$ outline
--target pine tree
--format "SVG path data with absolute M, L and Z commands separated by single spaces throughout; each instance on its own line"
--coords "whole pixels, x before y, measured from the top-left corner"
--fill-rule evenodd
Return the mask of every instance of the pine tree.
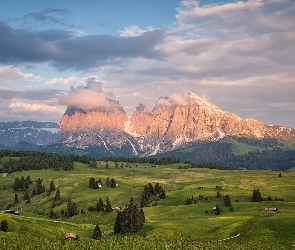
M 0 231 L 7 232 L 8 230 L 8 222 L 6 220 L 2 220 L 1 223 L 0 227 Z
M 110 178 L 108 176 L 106 179 L 106 186 L 108 186 L 109 188 L 110 184 Z
M 141 207 L 145 207 L 149 205 L 149 197 L 148 188 L 146 184 L 144 188 L 144 189 L 141 195 L 140 204 Z
M 256 190 L 255 188 L 253 191 L 252 201 L 255 202 L 259 202 L 263 201 L 263 199 L 259 190 L 259 189 Z
M 28 185 L 32 184 L 32 181 L 29 175 L 26 177 L 26 182 Z
M 19 187 L 19 181 L 20 183 L 19 177 L 16 177 L 14 182 L 13 187 L 14 191 L 18 191 Z
M 97 240 L 100 239 L 101 239 L 102 234 L 100 228 L 98 224 L 97 223 L 93 233 L 92 238 L 93 239 Z
M 123 233 L 127 233 L 139 231 L 143 226 L 145 221 L 144 213 L 143 210 L 134 204 L 128 204 L 123 210 L 120 216 L 120 223 L 121 229 Z
M 97 185 L 96 184 L 95 179 L 92 177 L 90 177 L 89 182 L 89 188 L 95 189 Z
M 100 198 L 97 204 L 96 205 L 96 211 L 99 212 L 103 212 L 104 210 L 104 204 L 102 199 Z
M 226 196 L 225 194 L 224 201 L 225 206 L 230 207 L 231 201 L 229 195 L 227 194 Z
M 219 207 L 218 203 L 215 208 L 215 213 L 214 211 L 215 215 L 220 215 L 222 211 L 223 210 Z
M 114 232 L 115 234 L 118 233 L 122 232 L 121 222 L 122 220 L 122 215 L 121 211 L 117 214 L 114 226 Z
M 155 195 L 154 188 L 151 183 L 148 183 L 148 187 L 147 185 L 148 191 L 148 196 L 150 197 Z
M 107 196 L 105 208 L 105 212 L 112 212 L 113 211 L 112 208 L 111 204 Z
M 50 186 L 49 191 L 52 192 L 56 190 L 56 189 L 53 179 L 50 184 Z
M 57 201 L 60 199 L 60 190 L 61 189 L 57 188 L 54 200 Z
M 216 197 L 219 198 L 221 197 L 221 195 L 219 191 L 218 190 Z
M 160 193 L 161 191 L 161 187 L 158 182 L 155 184 L 154 191 L 156 195 Z
M 115 178 L 111 178 L 110 185 L 111 188 L 115 188 L 116 187 L 116 183 L 114 179 Z
M 36 181 L 37 183 L 35 189 L 33 191 L 32 195 L 37 195 L 41 194 L 45 192 L 45 188 L 43 184 L 42 186 L 42 181 L 39 177 L 37 181 Z
M 70 217 L 71 217 L 78 214 L 78 211 L 77 206 L 75 202 L 73 202 L 71 197 L 69 197 L 67 203 L 67 216 Z
M 160 200 L 161 199 L 165 199 L 166 196 L 165 191 L 164 189 L 159 195 Z
M 14 202 L 15 204 L 19 203 L 19 200 L 17 192 L 15 195 Z
M 26 189 L 23 200 L 26 200 L 26 203 L 31 203 L 30 197 L 27 190 Z

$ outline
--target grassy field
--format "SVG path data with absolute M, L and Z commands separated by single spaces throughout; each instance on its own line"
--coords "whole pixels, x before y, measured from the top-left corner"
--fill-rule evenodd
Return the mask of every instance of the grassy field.
M 1 178 L 0 187 L 0 210 L 4 210 L 9 204 L 13 204 L 15 192 L 21 201 L 13 208 L 21 211 L 20 216 L 0 213 L 0 221 L 7 220 L 9 227 L 8 232 L 0 232 L 0 241 L 6 244 L 4 249 L 18 249 L 13 247 L 20 247 L 11 243 L 11 239 L 18 238 L 21 245 L 28 241 L 32 244 L 32 248 L 18 248 L 22 249 L 31 249 L 41 240 L 46 242 L 43 249 L 61 249 L 61 243 L 64 249 L 79 249 L 78 245 L 72 242 L 65 245 L 61 242 L 61 236 L 63 232 L 72 232 L 79 236 L 80 240 L 84 245 L 80 249 L 97 249 L 85 246 L 98 246 L 102 249 L 138 249 L 134 246 L 139 244 L 142 249 L 177 249 L 181 248 L 192 249 L 235 249 L 292 249 L 295 244 L 295 194 L 295 172 L 281 172 L 283 177 L 279 177 L 279 172 L 267 171 L 195 169 L 178 169 L 182 164 L 152 167 L 148 164 L 135 164 L 119 163 L 119 168 L 115 168 L 114 162 L 108 162 L 108 169 L 105 162 L 98 162 L 96 170 L 85 164 L 76 163 L 73 171 L 61 171 L 45 170 L 17 172 Z M 149 182 L 155 185 L 157 181 L 166 191 L 166 198 L 158 201 L 158 205 L 144 208 L 146 221 L 142 230 L 133 236 L 114 236 L 113 229 L 116 213 L 96 212 L 87 212 L 88 206 L 94 206 L 100 197 L 105 201 L 108 197 L 113 207 L 117 206 L 122 207 L 128 203 L 132 196 L 137 202 L 143 189 Z M 85 210 L 85 214 L 80 213 L 72 217 L 61 217 L 55 220 L 49 218 L 48 214 L 53 202 L 54 192 L 49 197 L 46 193 L 32 198 L 31 204 L 26 204 L 23 200 L 23 192 L 16 192 L 12 188 L 15 178 L 29 175 L 34 180 L 41 178 L 47 190 L 52 179 L 61 192 L 61 198 L 54 210 L 58 215 L 62 209 L 66 209 L 68 196 L 72 196 L 79 210 Z M 100 225 L 104 238 L 103 242 L 98 243 L 90 239 L 96 223 Z M 90 177 L 103 180 L 103 187 L 99 189 L 89 189 L 88 184 Z M 259 189 L 265 201 L 256 203 L 250 201 L 254 188 Z M 105 185 L 107 177 L 115 179 L 120 187 L 110 188 Z M 233 204 L 234 212 L 224 205 L 223 197 L 228 194 Z M 186 199 L 192 196 L 198 200 L 199 195 L 203 195 L 204 199 L 190 205 L 185 204 Z M 218 216 L 213 214 L 212 209 L 217 203 L 224 211 Z M 264 207 L 275 207 L 280 209 L 276 212 L 265 212 Z M 217 198 L 216 185 L 225 187 L 220 192 L 222 198 Z M 35 187 L 34 182 L 30 187 L 29 192 Z M 197 186 L 204 186 L 204 190 L 199 190 Z M 270 195 L 273 201 L 266 201 Z M 122 248 L 115 248 L 117 243 Z M 1 164 L 7 160 L 2 158 Z M 284 201 L 274 201 L 279 198 Z M 242 236 L 233 237 L 239 234 Z

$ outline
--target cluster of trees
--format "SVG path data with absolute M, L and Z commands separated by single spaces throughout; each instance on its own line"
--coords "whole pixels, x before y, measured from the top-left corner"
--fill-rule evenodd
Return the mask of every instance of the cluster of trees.
M 100 198 L 96 204 L 94 205 L 96 206 L 90 206 L 88 209 L 88 211 L 93 212 L 111 212 L 113 211 L 111 203 L 108 197 L 107 198 L 105 204 L 101 198 Z
M 186 161 L 183 163 L 188 164 L 189 164 L 189 167 L 186 166 L 182 167 L 180 165 L 179 169 L 194 168 L 205 168 L 214 169 L 225 170 L 229 170 L 238 169 L 233 167 L 222 165 L 224 164 L 218 163 L 194 163 L 190 161 Z
M 13 190 L 16 191 L 22 190 L 23 191 L 27 189 L 28 189 L 29 185 L 32 184 L 32 181 L 29 175 L 25 178 L 22 176 L 19 178 L 20 177 L 16 177 L 13 185 Z
M 263 201 L 263 198 L 259 190 L 260 189 L 255 189 L 254 188 L 252 197 L 251 201 L 254 202 L 259 202 Z
M 20 178 L 16 177 L 13 184 L 13 190 L 16 191 L 24 191 L 24 195 L 23 200 L 27 201 L 25 202 L 27 203 L 31 203 L 31 198 L 34 196 L 45 193 L 45 187 L 42 182 L 44 181 L 39 178 L 35 181 L 36 185 L 30 195 L 28 191 L 29 187 L 33 182 L 30 177 L 31 176 L 27 176 L 25 179 L 22 175 Z M 50 193 L 56 190 L 56 188 L 53 180 L 52 180 L 49 187 L 48 191 L 48 195 L 52 194 Z M 14 205 L 15 204 L 19 203 L 19 198 L 17 193 L 15 193 L 14 201 Z M 58 191 L 56 195 L 55 200 L 58 200 L 60 196 L 60 192 L 58 188 Z
M 206 195 L 206 197 L 203 196 L 205 195 L 199 194 L 198 199 L 194 198 L 194 196 L 192 196 L 186 199 L 185 204 L 187 205 L 194 204 L 192 203 L 196 204 L 198 200 L 199 201 L 200 201 L 204 199 L 207 201 L 209 201 L 209 199 Z
M 157 182 L 153 188 L 153 185 L 150 183 L 147 184 L 149 185 L 145 185 L 143 191 L 141 195 L 140 202 L 140 206 L 143 207 L 144 207 L 152 205 L 157 205 L 157 200 L 160 199 L 164 199 L 166 196 L 165 191 L 158 182 Z
M 130 158 L 122 157 L 105 157 L 100 160 L 107 161 L 119 162 L 138 163 L 146 163 L 157 165 L 167 165 L 180 162 L 180 160 L 175 158 L 176 157 L 172 157 L 168 156 L 170 157 L 152 158 L 142 158 L 134 157 Z
M 26 170 L 52 169 L 68 171 L 74 169 L 73 163 L 74 161 L 88 164 L 93 167 L 96 167 L 96 159 L 92 157 L 85 155 L 80 156 L 78 155 L 60 155 L 53 153 L 38 152 L 22 150 L 18 151 L 4 150 L 0 150 L 0 159 L 3 157 L 21 157 L 17 160 L 11 158 L 6 162 L 5 162 L 0 170 L 3 173 L 9 173 Z
M 114 227 L 114 233 L 130 233 L 139 231 L 143 226 L 145 222 L 144 210 L 137 205 L 132 202 L 131 203 L 125 206 L 122 210 L 122 211 L 118 212 L 115 222 Z
M 89 182 L 89 188 L 96 189 L 97 189 L 102 186 L 102 182 L 100 178 L 96 181 L 93 177 L 90 177 Z M 111 178 L 107 177 L 106 180 L 106 186 L 109 187 L 114 188 L 118 186 L 114 178 Z

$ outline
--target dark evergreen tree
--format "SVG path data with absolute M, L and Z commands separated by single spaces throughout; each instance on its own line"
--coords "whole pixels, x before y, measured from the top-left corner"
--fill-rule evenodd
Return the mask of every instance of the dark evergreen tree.
M 150 197 L 155 195 L 154 188 L 151 183 L 148 183 L 148 187 L 147 185 L 148 191 L 148 196 Z
M 155 184 L 154 191 L 155 195 L 161 194 L 163 191 L 163 189 L 158 182 Z
M 13 187 L 14 191 L 18 191 L 19 187 L 19 181 L 20 183 L 19 177 L 16 177 L 14 182 Z
M 115 178 L 111 178 L 110 185 L 111 188 L 115 188 L 116 187 L 116 183 L 114 179 Z
M 56 190 L 56 189 L 53 179 L 50 184 L 50 186 L 49 191 L 52 192 Z
M 259 189 L 256 190 L 255 188 L 253 191 L 252 201 L 255 202 L 259 202 L 263 201 L 263 199 L 259 190 Z
M 149 205 L 149 197 L 148 188 L 146 184 L 144 188 L 144 189 L 141 195 L 140 201 L 140 205 L 141 207 L 145 207 Z
M 42 186 L 42 181 L 39 177 L 37 181 L 36 179 L 36 186 L 33 191 L 32 194 L 33 196 L 41 194 L 45 192 L 45 188 L 43 184 Z
M 106 186 L 108 186 L 109 188 L 110 184 L 110 178 L 108 176 L 106 179 Z
M 160 200 L 161 199 L 165 199 L 166 196 L 165 191 L 164 189 L 159 195 Z
M 60 198 L 60 190 L 61 189 L 57 188 L 56 193 L 54 199 L 56 201 L 58 201 Z
M 144 214 L 143 210 L 138 207 L 137 205 L 133 204 L 128 204 L 122 211 L 120 220 L 121 220 L 120 226 L 121 225 L 122 233 L 129 233 L 138 231 L 143 227 L 145 220 Z
M 122 215 L 121 211 L 119 212 L 117 213 L 119 214 L 117 214 L 114 226 L 114 232 L 115 234 L 118 233 L 122 232 L 121 222 L 122 220 Z
M 6 220 L 2 220 L 1 222 L 0 229 L 2 231 L 7 232 L 8 230 L 8 222 Z
M 57 216 L 51 207 L 49 214 L 49 217 L 53 219 L 56 219 L 57 217 Z
M 229 195 L 228 194 L 224 196 L 224 202 L 225 206 L 230 207 L 231 201 Z
M 24 196 L 23 200 L 26 200 L 27 203 L 30 203 L 31 202 L 29 194 L 27 190 L 25 190 Z
M 95 189 L 99 187 L 98 186 L 94 178 L 92 177 L 90 177 L 89 182 L 89 188 Z
M 100 198 L 96 205 L 96 211 L 99 212 L 103 212 L 104 210 L 104 204 L 102 199 Z
M 112 212 L 113 211 L 112 208 L 111 204 L 107 196 L 105 208 L 105 212 Z
M 78 214 L 78 211 L 77 206 L 75 202 L 73 202 L 71 197 L 69 197 L 67 203 L 67 216 L 70 217 L 71 217 Z
M 218 190 L 216 197 L 219 198 L 221 197 L 221 195 L 219 191 Z
M 97 240 L 100 239 L 101 239 L 102 235 L 100 228 L 98 224 L 97 223 L 93 233 L 92 238 L 93 239 Z
M 54 208 L 56 205 L 55 199 L 54 198 L 52 204 L 51 208 Z
M 214 210 L 215 215 L 220 215 L 222 211 L 222 210 L 218 204 L 217 204 L 215 208 L 215 212 Z
M 28 185 L 32 184 L 32 181 L 29 175 L 26 177 L 26 182 Z
M 186 201 L 186 205 L 188 205 L 192 204 L 192 202 L 191 198 L 187 198 Z
M 15 195 L 14 202 L 15 204 L 19 203 L 19 200 L 17 192 Z

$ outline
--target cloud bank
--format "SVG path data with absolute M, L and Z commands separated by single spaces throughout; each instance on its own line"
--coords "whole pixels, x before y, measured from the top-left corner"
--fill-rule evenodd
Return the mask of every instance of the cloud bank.
M 97 81 L 94 77 L 88 79 L 85 87 L 83 86 L 79 86 L 76 88 L 72 87 L 71 91 L 69 93 L 65 94 L 60 94 L 58 98 L 59 104 L 61 105 L 79 108 L 85 111 L 90 111 L 94 110 L 98 108 L 105 108 L 109 107 L 111 103 L 107 96 L 107 95 L 102 89 L 101 82 Z

